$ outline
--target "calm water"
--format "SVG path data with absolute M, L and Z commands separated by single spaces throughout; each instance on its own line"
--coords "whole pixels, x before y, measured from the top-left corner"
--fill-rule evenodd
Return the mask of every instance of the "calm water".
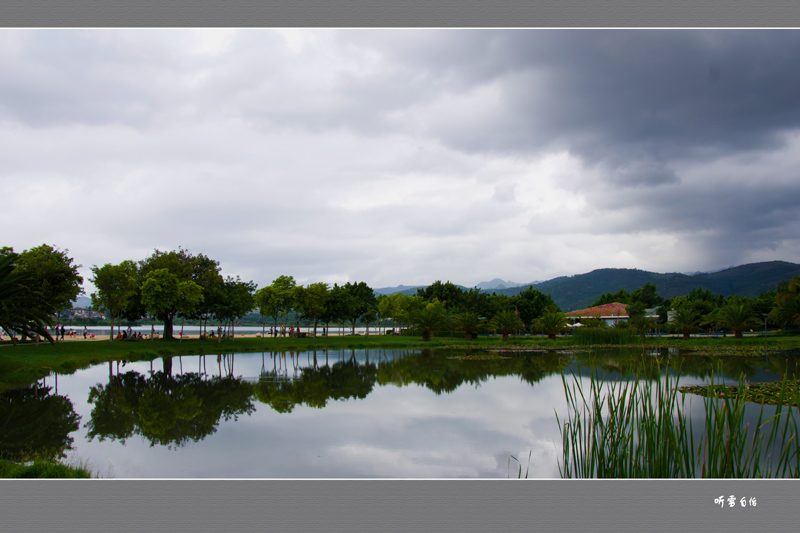
M 70 375 L 52 375 L 29 388 L 0 395 L 0 451 L 6 456 L 44 450 L 64 451 L 69 462 L 85 461 L 102 477 L 131 478 L 507 478 L 510 456 L 521 458 L 525 469 L 530 454 L 530 478 L 558 477 L 561 440 L 554 413 L 566 414 L 562 372 L 586 375 L 591 367 L 606 372 L 608 377 L 621 380 L 637 369 L 654 379 L 662 379 L 654 360 L 683 361 L 682 385 L 705 382 L 713 369 L 731 379 L 743 372 L 751 382 L 777 380 L 783 372 L 796 376 L 797 354 L 764 358 L 684 358 L 675 353 L 620 349 L 573 353 L 531 353 L 501 360 L 464 360 L 464 351 L 367 350 L 261 353 L 171 357 L 150 362 L 102 364 Z M 702 413 L 702 400 L 695 398 L 690 407 L 693 415 Z

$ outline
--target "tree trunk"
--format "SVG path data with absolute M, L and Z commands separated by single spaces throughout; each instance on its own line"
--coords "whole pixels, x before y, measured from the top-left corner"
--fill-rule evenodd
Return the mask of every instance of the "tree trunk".
M 164 336 L 163 334 L 164 339 L 173 339 L 173 324 L 174 316 L 169 316 L 164 318 Z

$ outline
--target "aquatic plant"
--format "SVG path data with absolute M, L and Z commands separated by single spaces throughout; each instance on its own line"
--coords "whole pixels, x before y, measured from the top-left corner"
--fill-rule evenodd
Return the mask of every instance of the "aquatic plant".
M 756 424 L 752 428 L 745 420 L 746 394 L 743 380 L 733 396 L 703 398 L 705 419 L 699 439 L 696 444 L 693 421 L 688 415 L 686 396 L 678 396 L 677 378 L 668 373 L 663 380 L 647 381 L 637 377 L 627 382 L 609 382 L 592 371 L 587 395 L 578 377 L 569 385 L 566 377 L 562 377 L 568 406 L 567 418 L 562 422 L 556 412 L 563 443 L 563 458 L 558 470 L 563 478 L 731 478 L 798 477 L 800 473 L 800 444 L 798 440 L 797 408 L 783 406 L 787 395 L 799 396 L 797 390 L 781 386 L 775 414 L 766 421 L 763 403 Z

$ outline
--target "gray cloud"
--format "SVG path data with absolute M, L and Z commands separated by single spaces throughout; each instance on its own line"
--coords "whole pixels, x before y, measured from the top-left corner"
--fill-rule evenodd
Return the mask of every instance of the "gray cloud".
M 0 182 L 6 203 L 0 216 L 5 244 L 22 250 L 49 241 L 69 250 L 85 266 L 145 257 L 152 249 L 186 247 L 219 259 L 227 273 L 247 276 L 262 285 L 285 273 L 309 281 L 363 281 L 378 286 L 448 279 L 467 285 L 495 277 L 524 281 L 612 266 L 687 271 L 772 259 L 800 261 L 797 244 L 800 153 L 800 73 L 797 69 L 800 31 L 678 30 L 256 30 L 234 31 L 178 30 L 3 30 L 0 41 Z

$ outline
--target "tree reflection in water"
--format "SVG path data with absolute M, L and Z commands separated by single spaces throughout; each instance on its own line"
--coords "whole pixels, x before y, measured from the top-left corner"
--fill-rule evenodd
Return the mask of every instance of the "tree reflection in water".
M 585 373 L 596 367 L 621 376 L 636 375 L 658 380 L 667 365 L 684 375 L 702 378 L 721 374 L 737 379 L 741 375 L 751 377 L 762 371 L 775 371 L 782 376 L 797 377 L 798 355 L 779 355 L 762 358 L 685 356 L 665 350 L 620 349 L 607 350 L 518 352 L 506 354 L 479 352 L 473 355 L 462 350 L 389 350 L 385 349 L 349 350 L 263 353 L 259 377 L 249 380 L 234 377 L 234 354 L 216 355 L 219 376 L 208 376 L 205 356 L 201 356 L 198 371 L 172 376 L 173 358 L 164 357 L 162 372 L 151 371 L 148 376 L 133 372 L 110 374 L 108 384 L 92 387 L 88 398 L 94 408 L 87 426 L 89 438 L 124 440 L 138 434 L 154 445 L 180 447 L 191 441 L 198 442 L 216 431 L 219 422 L 255 412 L 254 399 L 281 413 L 290 413 L 299 405 L 319 409 L 326 407 L 331 400 L 342 401 L 367 398 L 376 385 L 422 386 L 438 395 L 451 393 L 466 383 L 476 387 L 493 377 L 518 376 L 521 381 L 534 385 L 549 376 L 561 374 L 569 367 Z
M 36 383 L 27 388 L 14 390 L 0 394 L 0 458 L 17 462 L 21 462 L 34 459 L 55 460 L 66 457 L 66 451 L 72 449 L 73 439 L 70 434 L 79 428 L 80 417 L 74 410 L 73 404 L 67 397 L 51 394 L 52 388 Z
M 156 444 L 173 448 L 181 447 L 190 442 L 197 442 L 215 432 L 220 420 L 237 419 L 239 415 L 253 413 L 255 408 L 252 402 L 252 384 L 229 374 L 210 377 L 206 374 L 188 373 L 172 376 L 172 358 L 164 357 L 164 371 L 152 372 L 146 377 L 134 371 L 111 376 L 108 384 L 91 387 L 88 401 L 94 406 L 87 427 L 89 440 L 97 437 L 100 442 L 107 439 L 124 441 L 134 435 L 140 435 L 149 441 L 152 447 Z M 226 368 L 232 372 L 233 355 L 219 356 L 220 366 L 225 359 Z

